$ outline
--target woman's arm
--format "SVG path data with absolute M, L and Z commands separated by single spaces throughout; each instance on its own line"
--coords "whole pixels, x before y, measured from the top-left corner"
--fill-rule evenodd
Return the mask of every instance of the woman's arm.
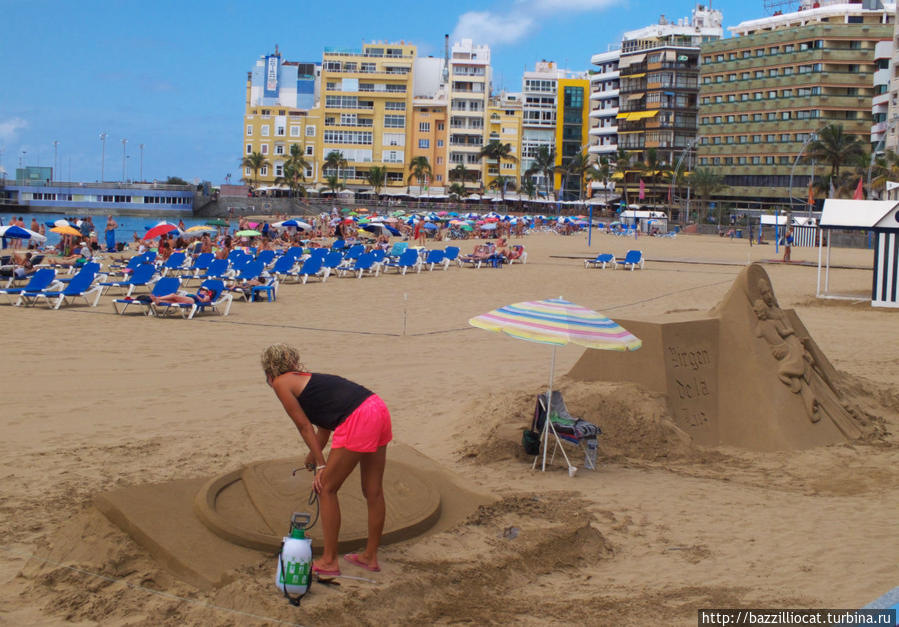
M 287 380 L 282 376 L 272 382 L 272 386 L 285 411 L 294 423 L 304 441 L 309 448 L 316 466 L 325 466 L 325 459 L 322 452 L 323 446 L 320 442 L 320 436 L 316 432 L 315 428 L 305 414 Z M 329 430 L 326 435 L 330 436 Z

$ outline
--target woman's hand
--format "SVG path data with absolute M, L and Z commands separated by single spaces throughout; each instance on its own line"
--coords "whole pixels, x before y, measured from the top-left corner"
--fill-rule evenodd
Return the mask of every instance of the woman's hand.
M 315 458 L 314 454 L 311 450 L 307 455 L 304 461 L 304 466 L 310 470 L 314 470 L 315 466 Z
M 323 487 L 323 476 L 326 469 L 322 468 L 322 469 L 316 471 L 314 475 L 313 484 L 313 488 L 316 494 L 321 494 Z

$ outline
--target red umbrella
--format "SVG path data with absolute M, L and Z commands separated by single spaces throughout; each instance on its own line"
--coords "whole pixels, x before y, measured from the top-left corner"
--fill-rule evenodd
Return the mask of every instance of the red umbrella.
M 155 238 L 159 236 L 177 229 L 177 226 L 169 223 L 161 223 L 149 229 L 142 239 L 146 240 Z

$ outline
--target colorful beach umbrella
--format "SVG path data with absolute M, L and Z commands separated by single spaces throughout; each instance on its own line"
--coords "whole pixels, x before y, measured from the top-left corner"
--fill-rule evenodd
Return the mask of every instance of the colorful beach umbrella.
M 606 350 L 631 351 L 639 349 L 642 345 L 642 341 L 613 321 L 600 313 L 572 303 L 561 298 L 522 302 L 502 307 L 470 319 L 469 324 L 478 328 L 507 334 L 515 338 L 533 342 L 552 345 L 553 349 L 549 380 L 548 403 L 546 415 L 550 416 L 549 400 L 552 396 L 556 348 L 571 343 L 588 348 Z M 541 438 L 543 446 L 543 459 L 542 470 L 545 470 L 547 450 L 551 431 L 561 449 L 561 443 L 552 423 L 547 418 Z M 571 464 L 562 448 L 563 455 L 571 470 Z
M 0 237 L 4 238 L 27 239 L 33 239 L 37 241 L 45 241 L 46 237 L 32 230 L 14 225 L 9 225 L 7 226 L 0 227 Z
M 218 227 L 220 226 L 223 227 L 228 226 L 228 221 L 220 218 L 214 218 L 207 221 L 206 225 Z
M 178 229 L 176 225 L 169 223 L 162 222 L 148 229 L 147 232 L 142 239 L 146 240 L 155 238 Z
M 234 235 L 241 237 L 253 237 L 262 235 L 262 233 L 256 230 L 250 229 L 247 229 L 239 231 Z
M 185 230 L 185 232 L 212 232 L 216 231 L 216 228 L 209 226 L 205 226 L 199 225 L 197 226 L 193 226 Z
M 50 229 L 50 231 L 58 234 L 65 235 L 70 235 L 79 236 L 82 234 L 78 230 L 73 227 L 66 225 L 62 226 L 56 226 Z

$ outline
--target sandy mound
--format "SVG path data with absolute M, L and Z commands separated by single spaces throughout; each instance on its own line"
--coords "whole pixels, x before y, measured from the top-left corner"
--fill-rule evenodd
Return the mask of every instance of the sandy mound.
M 630 459 L 648 461 L 671 459 L 700 460 L 710 456 L 710 451 L 696 445 L 689 436 L 674 423 L 670 416 L 664 396 L 647 390 L 636 384 L 607 382 L 580 382 L 561 379 L 555 387 L 562 391 L 567 408 L 571 414 L 598 425 L 603 432 L 599 439 L 599 462 Z M 536 401 L 536 391 L 526 392 L 519 391 L 505 394 L 493 394 L 484 400 L 471 403 L 466 414 L 473 417 L 469 429 L 465 432 L 468 440 L 459 451 L 460 455 L 484 464 L 515 458 L 526 459 L 521 444 L 521 431 L 531 425 Z M 470 441 L 473 431 L 479 437 L 474 441 Z M 580 458 L 575 454 L 575 463 L 580 465 Z

